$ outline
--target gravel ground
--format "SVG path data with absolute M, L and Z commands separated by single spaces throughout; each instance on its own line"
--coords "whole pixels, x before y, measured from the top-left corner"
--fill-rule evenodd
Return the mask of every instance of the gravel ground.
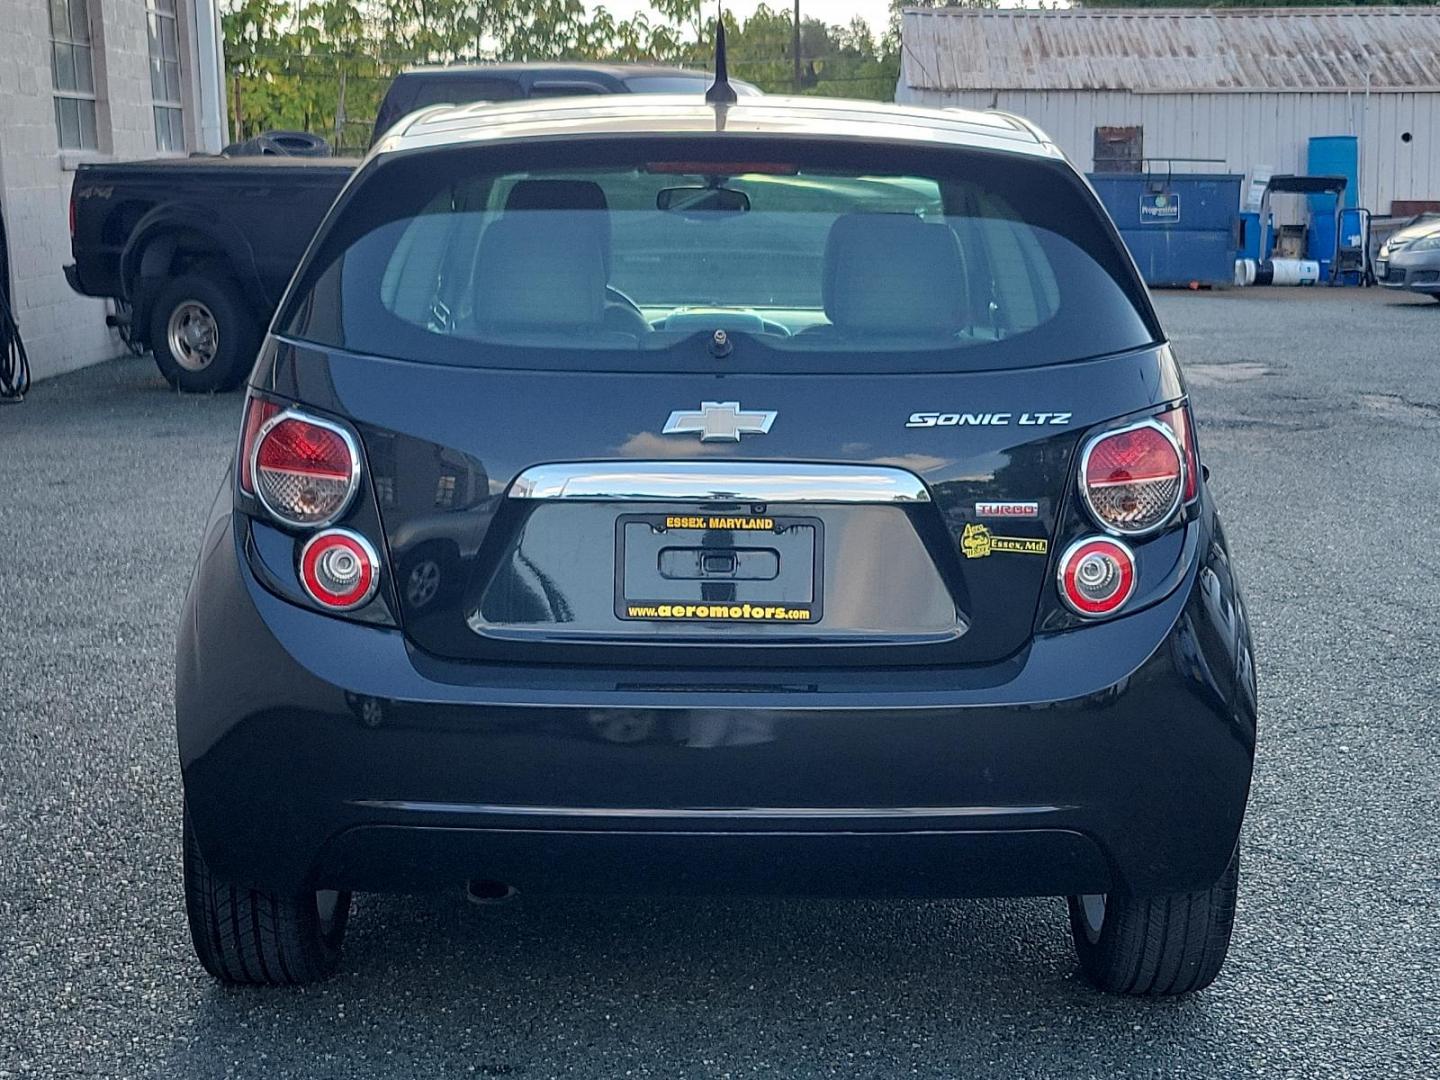
M 1175 1003 L 1102 998 L 1077 978 L 1060 901 L 908 903 L 539 901 L 479 910 L 455 895 L 359 899 L 343 974 L 309 991 L 223 991 L 191 959 L 179 896 L 178 781 L 171 721 L 172 632 L 204 511 L 234 440 L 240 399 L 170 395 L 148 361 L 121 361 L 37 385 L 29 401 L 0 415 L 0 1077 L 367 1078 L 800 1075 L 976 1077 L 1436 1077 L 1440 1071 L 1440 685 L 1434 558 L 1440 521 L 1440 305 L 1386 294 L 1297 290 L 1162 296 L 1159 306 L 1189 371 L 1206 454 L 1244 581 L 1258 639 L 1263 745 L 1244 842 L 1242 907 L 1228 968 L 1209 992 Z

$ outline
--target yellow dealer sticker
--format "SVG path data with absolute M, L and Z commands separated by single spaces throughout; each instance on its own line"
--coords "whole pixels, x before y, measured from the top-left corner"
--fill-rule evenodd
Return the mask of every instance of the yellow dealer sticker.
M 665 529 L 729 530 L 738 531 L 775 531 L 775 522 L 771 517 L 749 517 L 702 515 L 672 515 L 665 518 Z
M 626 617 L 642 619 L 759 622 L 808 622 L 813 618 L 810 606 L 743 604 L 717 602 L 703 603 L 627 604 Z
M 1006 537 L 993 534 L 987 526 L 979 524 L 966 524 L 961 540 L 961 550 L 965 557 L 971 559 L 986 557 L 996 552 L 1038 555 L 1047 555 L 1048 541 L 1043 538 Z

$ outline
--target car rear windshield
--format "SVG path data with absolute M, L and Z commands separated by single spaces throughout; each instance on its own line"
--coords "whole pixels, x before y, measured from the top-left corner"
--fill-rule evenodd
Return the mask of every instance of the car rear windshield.
M 726 352 L 739 370 L 815 371 L 843 361 L 851 369 L 968 369 L 1034 365 L 1092 357 L 1150 344 L 1158 337 L 1143 288 L 1091 195 L 1068 165 L 1046 159 L 992 152 L 857 148 L 846 144 L 709 140 L 530 147 L 527 158 L 495 149 L 421 152 L 370 165 L 302 273 L 278 325 L 295 338 L 369 354 L 443 363 L 554 368 L 691 367 L 706 353 Z

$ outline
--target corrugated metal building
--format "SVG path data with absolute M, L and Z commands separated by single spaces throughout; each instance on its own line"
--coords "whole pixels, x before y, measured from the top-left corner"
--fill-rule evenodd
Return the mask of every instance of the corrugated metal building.
M 1224 164 L 1201 166 L 1176 162 L 1176 170 L 1305 172 L 1307 142 L 1310 136 L 1353 135 L 1360 137 L 1359 202 L 1379 214 L 1390 213 L 1392 200 L 1440 200 L 1440 8 L 1372 7 L 1365 8 L 1099 9 L 1042 10 L 906 9 L 902 19 L 903 58 L 896 100 L 927 105 L 996 108 L 1026 116 L 1047 132 L 1082 170 L 1094 171 L 1097 156 L 1217 159 Z

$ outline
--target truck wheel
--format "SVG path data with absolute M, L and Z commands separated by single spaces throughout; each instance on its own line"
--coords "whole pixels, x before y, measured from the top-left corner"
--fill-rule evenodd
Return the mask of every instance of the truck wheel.
M 243 381 L 252 366 L 260 340 L 260 330 L 235 281 L 222 271 L 205 272 L 203 268 L 169 281 L 159 293 L 150 313 L 149 341 L 159 369 L 172 386 L 186 392 L 211 392 L 231 389 Z
M 311 892 L 290 896 L 241 887 L 222 881 L 210 872 L 196 844 L 187 810 L 183 827 L 183 871 L 186 911 L 195 952 L 208 973 L 224 983 L 279 986 L 304 984 L 324 979 L 337 970 L 350 909 L 349 892 Z
M 1152 897 L 1126 897 L 1118 894 L 1073 896 L 1068 899 L 1071 931 L 1083 973 L 1100 989 L 1117 994 L 1165 996 L 1185 994 L 1203 989 L 1213 981 L 1224 963 L 1233 927 L 1238 887 L 1238 849 L 1220 880 L 1207 891 Z

